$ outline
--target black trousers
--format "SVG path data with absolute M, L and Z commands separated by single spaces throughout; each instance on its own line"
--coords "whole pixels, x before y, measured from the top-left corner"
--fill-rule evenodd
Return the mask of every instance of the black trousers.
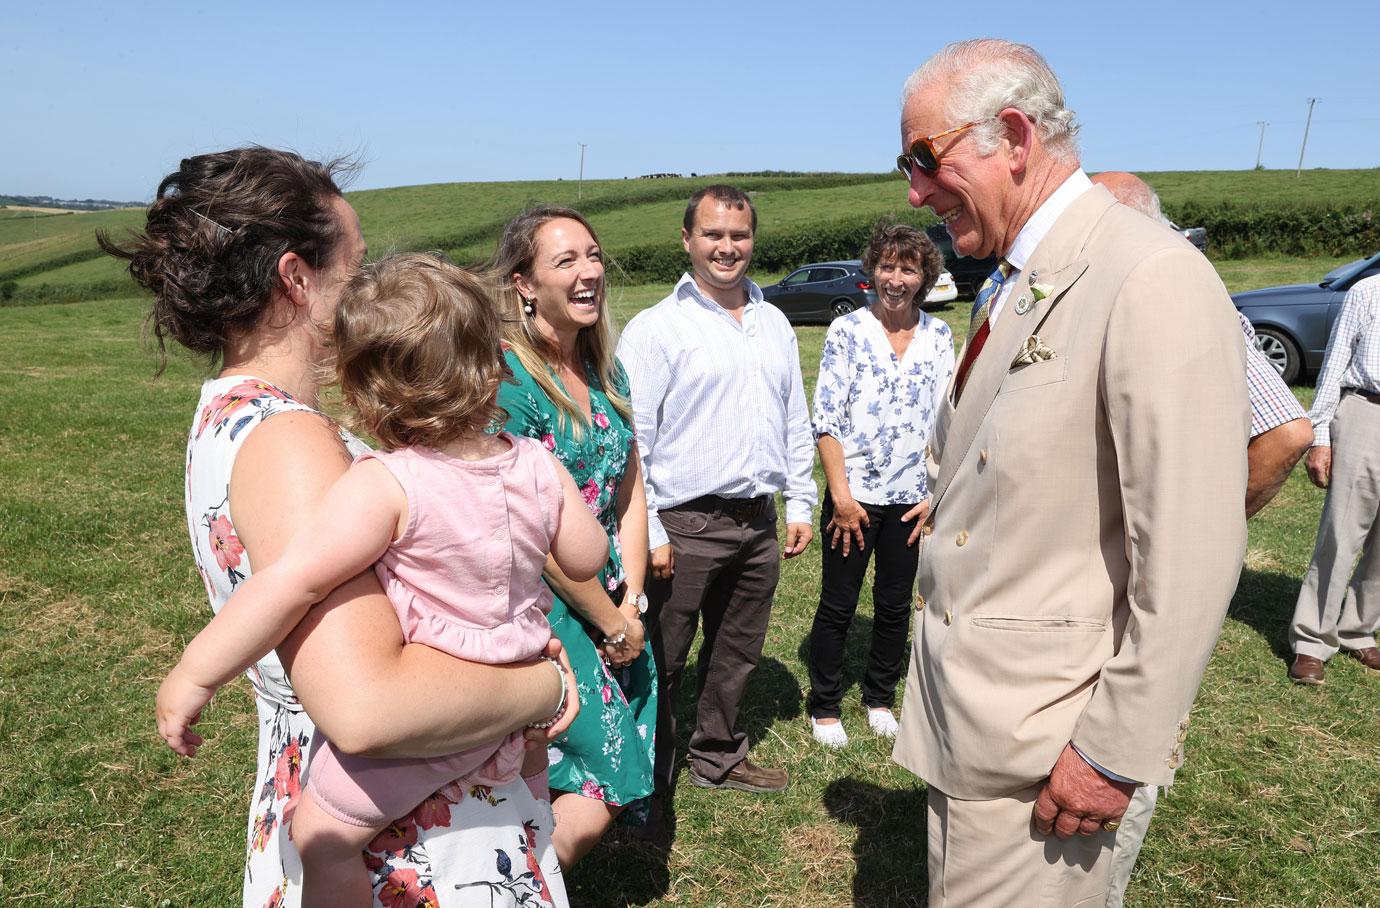
M 873 594 L 874 615 L 870 651 L 861 691 L 864 706 L 892 708 L 896 687 L 906 666 L 907 645 L 919 548 L 905 543 L 916 522 L 902 523 L 901 518 L 913 505 L 862 505 L 870 517 L 861 551 L 854 540 L 847 558 L 842 553 L 842 545 L 830 548 L 831 535 L 826 529 L 835 511 L 826 489 L 820 520 L 822 551 L 822 578 L 820 599 L 811 631 L 808 666 L 811 688 L 806 707 L 814 718 L 839 718 L 843 692 L 843 667 L 846 638 L 856 610 L 869 561 L 875 555 Z

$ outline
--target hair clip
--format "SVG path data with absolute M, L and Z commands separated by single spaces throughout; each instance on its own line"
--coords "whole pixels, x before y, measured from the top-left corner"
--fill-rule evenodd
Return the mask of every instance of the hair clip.
M 192 208 L 187 209 L 193 214 L 204 221 L 213 225 L 227 235 L 233 235 L 234 232 L 218 222 L 204 215 Z

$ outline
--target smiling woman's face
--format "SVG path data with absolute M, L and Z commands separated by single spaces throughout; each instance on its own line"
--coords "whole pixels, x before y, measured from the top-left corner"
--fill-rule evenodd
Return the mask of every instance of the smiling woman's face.
M 514 286 L 523 297 L 532 301 L 536 309 L 534 317 L 544 334 L 557 337 L 575 333 L 598 322 L 603 304 L 605 271 L 600 248 L 588 229 L 580 222 L 566 218 L 556 218 L 542 225 L 536 235 L 537 250 L 529 275 L 513 275 Z

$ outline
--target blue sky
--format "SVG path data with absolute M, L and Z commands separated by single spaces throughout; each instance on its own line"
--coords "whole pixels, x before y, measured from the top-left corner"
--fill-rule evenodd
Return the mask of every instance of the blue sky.
M 886 169 L 898 150 L 899 90 L 908 72 L 948 41 L 987 34 L 1031 43 L 1051 61 L 1082 124 L 1083 161 L 1090 170 L 1248 169 L 1255 164 L 1260 120 L 1268 121 L 1262 162 L 1269 168 L 1295 167 L 1309 98 L 1318 96 L 1304 167 L 1380 167 L 1380 15 L 1373 1 L 1092 3 L 752 2 L 701 4 L 512 2 L 503 4 L 443 3 L 144 2 L 133 3 L 12 0 L 0 18 L 0 193 L 148 200 L 160 178 L 185 155 L 253 142 L 293 148 L 316 158 L 354 152 L 366 162 L 355 188 L 452 181 L 576 178 L 580 143 L 586 143 L 585 178 L 758 169 L 874 171 Z

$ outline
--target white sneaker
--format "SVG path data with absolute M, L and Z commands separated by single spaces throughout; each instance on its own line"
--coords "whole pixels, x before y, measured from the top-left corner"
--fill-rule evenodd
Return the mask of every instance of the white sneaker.
M 848 736 L 841 721 L 827 724 L 821 724 L 811 715 L 810 720 L 813 736 L 818 743 L 833 749 L 841 749 L 848 744 Z
M 894 738 L 899 730 L 899 723 L 890 709 L 884 708 L 868 708 L 869 725 L 873 732 L 883 737 Z

